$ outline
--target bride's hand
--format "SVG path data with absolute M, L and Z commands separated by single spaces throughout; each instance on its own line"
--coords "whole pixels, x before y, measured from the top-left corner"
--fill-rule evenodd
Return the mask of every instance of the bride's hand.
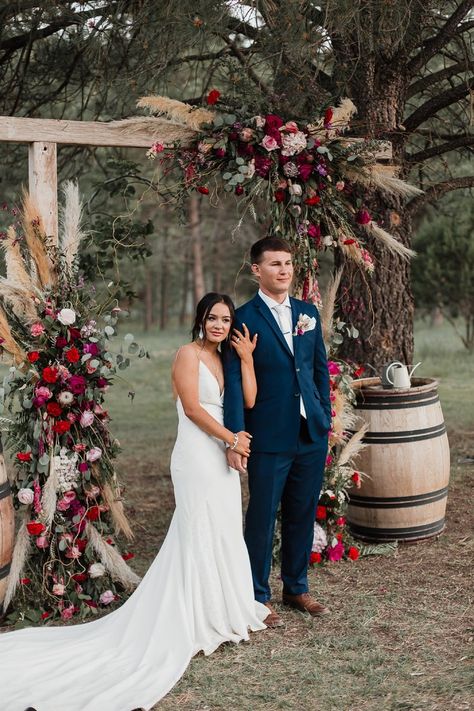
M 251 340 L 250 334 L 246 324 L 243 324 L 243 333 L 234 327 L 234 334 L 232 337 L 232 346 L 242 361 L 248 361 L 252 359 L 252 355 L 257 343 L 258 334 L 255 334 Z
M 237 432 L 237 445 L 231 450 L 245 457 L 250 457 L 250 444 L 252 437 L 250 434 L 244 431 Z

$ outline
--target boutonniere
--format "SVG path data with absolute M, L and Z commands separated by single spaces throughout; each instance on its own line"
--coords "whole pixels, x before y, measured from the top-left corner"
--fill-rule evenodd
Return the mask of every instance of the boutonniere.
M 310 316 L 306 314 L 300 314 L 298 320 L 296 324 L 295 329 L 293 336 L 298 336 L 303 335 L 307 332 L 315 329 L 316 325 L 316 318 Z

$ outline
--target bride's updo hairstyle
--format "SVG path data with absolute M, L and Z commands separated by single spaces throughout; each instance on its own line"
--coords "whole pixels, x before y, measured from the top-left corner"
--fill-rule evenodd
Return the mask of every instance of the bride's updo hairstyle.
M 192 339 L 193 341 L 199 338 L 205 337 L 205 324 L 208 316 L 215 304 L 222 303 L 226 305 L 229 309 L 231 320 L 232 320 L 230 333 L 232 332 L 232 328 L 235 312 L 235 307 L 229 295 L 211 292 L 202 297 L 196 307 L 196 312 L 194 322 L 192 329 Z

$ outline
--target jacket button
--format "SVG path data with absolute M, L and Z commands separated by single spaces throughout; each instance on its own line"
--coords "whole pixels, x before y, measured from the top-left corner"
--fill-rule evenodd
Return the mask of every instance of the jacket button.
M 294 393 L 295 398 L 296 397 L 300 397 L 300 393 L 299 392 L 295 392 L 297 393 Z
M 300 372 L 300 368 L 296 368 L 296 372 Z

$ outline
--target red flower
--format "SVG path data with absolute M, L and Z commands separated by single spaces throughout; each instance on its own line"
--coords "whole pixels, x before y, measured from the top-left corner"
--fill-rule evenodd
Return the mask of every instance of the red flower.
M 91 608 L 97 608 L 98 606 L 98 604 L 92 600 L 84 600 L 84 604 Z
M 310 557 L 310 563 L 315 564 L 321 563 L 322 562 L 322 558 L 321 553 L 317 552 L 311 552 Z
M 356 222 L 361 225 L 365 225 L 370 223 L 372 220 L 372 218 L 370 214 L 367 209 L 363 208 L 361 208 L 356 215 Z
M 358 559 L 360 554 L 358 549 L 357 548 L 352 546 L 352 547 L 349 548 L 348 552 L 348 556 L 351 560 L 355 560 L 354 561 Z
M 336 533 L 336 539 L 340 542 L 342 542 L 343 537 L 342 533 L 338 533 L 337 535 Z
M 80 329 L 73 327 L 69 327 L 68 329 L 71 340 L 75 340 L 79 338 L 80 338 L 81 334 Z
M 359 366 L 354 372 L 353 377 L 355 378 L 359 378 L 365 372 L 365 368 L 363 366 Z
M 88 577 L 87 573 L 76 573 L 71 576 L 72 579 L 77 582 L 84 582 Z
M 198 192 L 204 195 L 208 195 L 209 193 L 209 189 L 205 186 L 198 186 L 197 189 Z
M 221 94 L 218 90 L 214 89 L 209 92 L 209 93 L 206 98 L 206 101 L 208 105 L 215 105 L 219 99 L 219 98 Z
M 265 115 L 265 134 L 272 136 L 276 140 L 279 145 L 281 145 L 281 134 L 278 129 L 283 126 L 283 120 L 278 116 L 273 114 Z
M 283 202 L 285 198 L 285 190 L 281 188 L 279 189 L 277 189 L 274 194 L 275 201 L 279 203 Z
M 346 245 L 350 245 L 356 243 L 356 240 L 351 238 L 343 241 L 343 244 Z
M 330 107 L 325 111 L 324 118 L 324 126 L 327 127 L 331 122 L 333 118 L 333 111 L 331 107 Z
M 319 204 L 321 200 L 320 196 L 316 195 L 305 199 L 304 203 L 311 206 Z
M 27 585 L 31 583 L 31 579 L 26 577 L 25 578 L 21 578 L 19 582 L 23 585 Z
M 27 523 L 27 529 L 30 535 L 34 535 L 38 536 L 39 535 L 46 530 L 46 527 L 40 522 L 33 522 L 35 521 Z
M 316 511 L 316 519 L 321 520 L 325 520 L 327 517 L 327 510 L 325 506 L 318 505 Z
M 57 417 L 61 415 L 62 411 L 62 409 L 58 403 L 54 402 L 49 402 L 47 405 L 46 409 L 48 414 L 53 417 Z
M 43 612 L 41 616 L 41 619 L 46 619 L 51 616 L 52 613 L 50 612 Z
M 62 336 L 58 336 L 56 339 L 55 344 L 58 349 L 60 349 L 64 348 L 67 344 L 68 343 L 67 339 Z
M 16 455 L 17 459 L 22 462 L 27 462 L 31 461 L 32 456 L 31 452 L 18 452 Z
M 84 552 L 88 542 L 88 539 L 86 538 L 78 538 L 77 540 L 76 538 L 75 544 L 81 552 Z
M 80 353 L 77 348 L 73 347 L 69 348 L 65 353 L 66 360 L 70 363 L 75 363 L 79 361 L 80 359 Z
M 54 426 L 53 428 L 54 432 L 60 435 L 61 435 L 69 431 L 71 427 L 71 423 L 67 420 L 59 420 Z
M 314 239 L 317 239 L 321 237 L 321 230 L 319 225 L 310 224 L 307 229 L 308 235 Z
M 313 169 L 313 165 L 306 163 L 303 164 L 299 166 L 299 176 L 303 181 L 307 181 L 309 178 Z
M 27 357 L 30 363 L 34 363 L 39 359 L 40 355 L 38 351 L 33 351 L 29 353 L 28 352 Z
M 124 553 L 122 556 L 123 560 L 126 561 L 130 559 L 134 558 L 134 553 L 128 552 L 130 553 Z
M 86 513 L 86 518 L 91 521 L 94 521 L 100 518 L 100 510 L 99 506 L 92 506 Z
M 351 477 L 351 478 L 353 482 L 356 486 L 360 485 L 361 479 L 360 474 L 356 471 L 354 471 Z
M 243 189 L 242 185 L 237 185 L 234 192 L 238 196 L 242 195 L 244 192 L 244 187 Z
M 58 372 L 56 368 L 47 366 L 49 367 L 44 368 L 42 372 L 42 377 L 45 382 L 50 383 L 54 383 L 57 381 L 58 377 Z

